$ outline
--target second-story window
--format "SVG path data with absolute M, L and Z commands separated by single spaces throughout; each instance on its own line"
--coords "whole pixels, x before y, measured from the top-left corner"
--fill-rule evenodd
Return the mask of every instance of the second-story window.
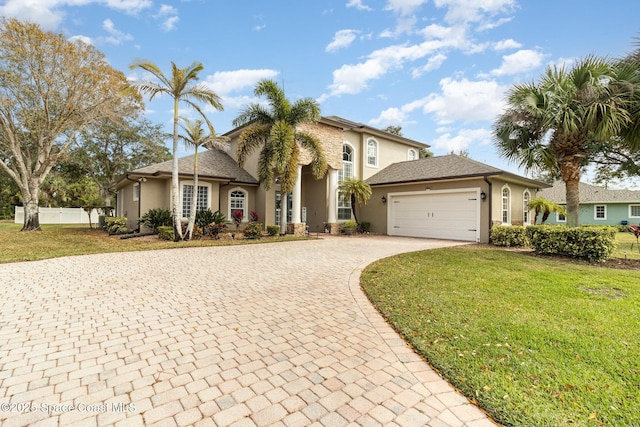
M 378 167 L 378 142 L 371 138 L 367 140 L 367 166 Z

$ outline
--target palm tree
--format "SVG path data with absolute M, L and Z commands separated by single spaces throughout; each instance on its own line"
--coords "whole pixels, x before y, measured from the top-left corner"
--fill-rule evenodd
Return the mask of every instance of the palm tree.
M 542 197 L 537 197 L 530 200 L 527 207 L 534 210 L 534 215 L 533 224 L 535 225 L 539 214 L 542 213 L 541 224 L 544 224 L 552 212 L 558 212 L 561 214 L 566 215 L 565 208 L 549 200 Z
M 251 153 L 260 148 L 257 174 L 260 181 L 268 191 L 277 178 L 280 182 L 281 200 L 281 231 L 286 229 L 286 194 L 292 191 L 297 178 L 297 167 L 301 147 L 307 150 L 312 157 L 311 166 L 313 175 L 317 180 L 324 176 L 327 166 L 325 155 L 320 140 L 310 133 L 298 129 L 299 124 L 316 123 L 320 117 L 320 108 L 317 102 L 310 98 L 303 98 L 292 103 L 286 98 L 283 90 L 273 80 L 262 80 L 255 86 L 254 93 L 258 98 L 263 96 L 267 99 L 268 107 L 258 103 L 250 104 L 233 122 L 234 126 L 247 126 L 240 135 L 237 148 L 237 157 L 240 168 Z
M 209 127 L 209 134 L 206 134 L 203 127 L 204 123 L 200 118 L 192 121 L 186 118 L 182 118 L 184 124 L 181 126 L 185 134 L 178 136 L 187 147 L 193 147 L 195 150 L 193 172 L 193 188 L 189 219 L 186 232 L 184 239 L 189 240 L 191 239 L 196 216 L 198 189 L 198 151 L 199 147 L 204 146 L 210 149 L 224 148 L 228 138 L 224 136 L 217 136 L 213 128 Z
M 367 203 L 371 196 L 371 188 L 364 180 L 356 178 L 347 178 L 339 184 L 339 192 L 341 200 L 345 202 L 350 201 L 354 219 L 359 227 L 360 223 L 356 215 L 356 203 L 362 205 Z
M 207 104 L 218 110 L 223 110 L 219 96 L 205 85 L 201 83 L 193 84 L 198 78 L 198 73 L 204 69 L 202 63 L 196 62 L 185 68 L 179 68 L 172 62 L 172 71 L 170 76 L 166 76 L 152 61 L 140 60 L 133 63 L 130 68 L 140 68 L 152 74 L 159 82 L 146 80 L 134 83 L 134 87 L 143 95 L 148 95 L 150 100 L 159 95 L 169 95 L 173 100 L 173 148 L 172 153 L 173 157 L 172 180 L 172 208 L 174 235 L 175 242 L 183 239 L 181 222 L 178 214 L 179 210 L 178 147 L 178 141 L 179 103 L 182 102 L 194 109 L 201 115 L 210 128 L 213 128 L 198 104 L 199 103 Z
M 632 121 L 633 99 L 640 87 L 639 75 L 630 66 L 590 56 L 578 62 L 570 71 L 554 66 L 548 68 L 538 83 L 516 84 L 508 94 L 506 112 L 494 123 L 494 132 L 497 148 L 503 157 L 516 162 L 527 170 L 541 170 L 560 175 L 566 186 L 567 225 L 578 226 L 579 184 L 582 170 L 598 152 L 597 143 L 605 142 L 623 133 Z

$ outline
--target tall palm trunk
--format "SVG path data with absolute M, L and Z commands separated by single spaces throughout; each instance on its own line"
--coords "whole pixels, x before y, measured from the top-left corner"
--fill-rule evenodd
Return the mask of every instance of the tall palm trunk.
M 173 159 L 172 168 L 172 208 L 174 237 L 174 241 L 178 241 L 183 240 L 181 220 L 179 213 L 179 186 L 178 163 L 178 122 L 179 118 L 178 111 L 178 100 L 174 99 L 174 114 L 173 137 Z
M 185 240 L 189 240 L 192 238 L 195 221 L 197 205 L 198 191 L 198 145 L 195 145 L 194 164 L 194 175 L 193 188 L 189 220 L 185 237 Z
M 356 215 L 356 196 L 355 194 L 351 194 L 350 198 L 352 211 L 354 219 L 356 223 L 356 224 L 360 225 Z
M 575 156 L 571 156 L 565 159 L 564 159 L 559 162 L 561 174 L 566 187 L 566 197 L 567 225 L 570 227 L 575 227 L 579 225 L 579 184 L 581 176 L 581 165 L 579 159 Z
M 288 200 L 287 194 L 281 191 L 280 210 L 280 234 L 282 235 L 286 234 L 287 230 L 287 221 L 288 207 L 287 198 Z

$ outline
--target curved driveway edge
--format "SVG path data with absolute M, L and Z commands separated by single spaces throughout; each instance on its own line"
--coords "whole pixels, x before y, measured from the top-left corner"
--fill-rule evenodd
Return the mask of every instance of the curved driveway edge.
M 496 425 L 457 392 L 414 353 L 373 308 L 359 286 L 360 271 L 373 260 L 399 253 L 461 244 L 447 241 L 369 236 L 353 238 L 335 237 L 284 243 L 92 255 L 0 265 L 2 307 L 0 321 L 0 420 L 3 426 L 192 426 L 452 426 L 489 427 Z

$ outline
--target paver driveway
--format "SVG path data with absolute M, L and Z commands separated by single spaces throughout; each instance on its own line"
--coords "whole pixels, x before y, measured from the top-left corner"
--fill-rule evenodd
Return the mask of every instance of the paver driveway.
M 42 261 L 0 265 L 2 312 L 0 320 L 0 416 L 3 426 L 27 425 L 44 426 L 98 425 L 228 426 L 309 425 L 494 426 L 481 412 L 462 397 L 415 355 L 372 308 L 358 286 L 360 269 L 376 259 L 396 253 L 458 244 L 453 242 L 403 238 L 379 237 L 351 238 L 329 237 L 317 240 L 270 244 L 81 256 Z

